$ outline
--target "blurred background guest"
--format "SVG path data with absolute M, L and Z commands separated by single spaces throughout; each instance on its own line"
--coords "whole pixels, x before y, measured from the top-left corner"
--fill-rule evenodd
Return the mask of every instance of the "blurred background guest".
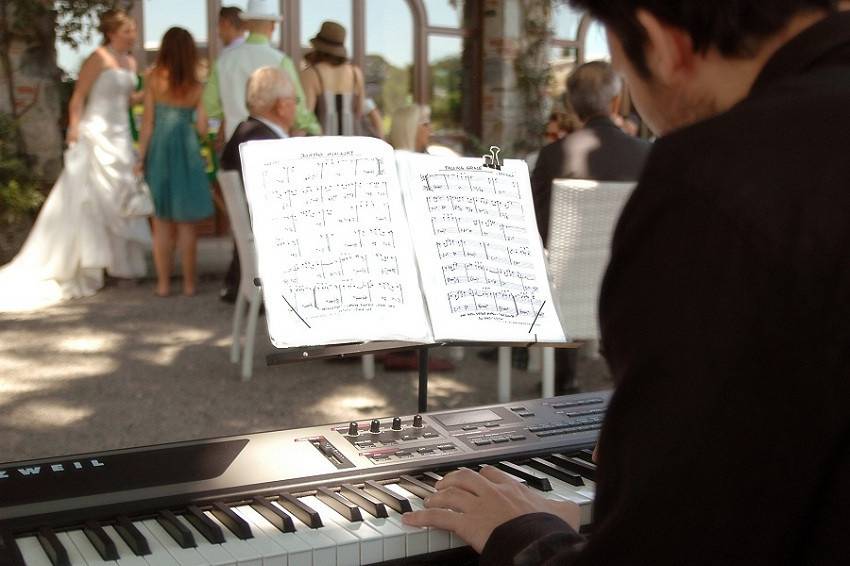
M 306 106 L 316 114 L 324 135 L 357 135 L 361 133 L 360 120 L 364 113 L 363 105 L 365 97 L 363 75 L 361 69 L 349 61 L 345 44 L 346 29 L 337 22 L 324 21 L 317 35 L 310 40 L 313 49 L 304 56 L 308 66 L 302 71 L 300 76 L 305 95 Z
M 431 134 L 430 121 L 430 109 L 426 106 L 414 104 L 398 108 L 392 115 L 391 124 L 388 141 L 397 150 L 403 150 L 415 152 L 425 152 L 428 146 Z
M 147 74 L 143 123 L 139 149 L 147 181 L 151 189 L 155 207 L 154 228 L 154 261 L 157 273 L 156 295 L 167 296 L 170 292 L 170 281 L 175 243 L 179 247 L 183 279 L 183 295 L 194 295 L 196 291 L 196 260 L 197 236 L 195 222 L 213 215 L 213 204 L 198 138 L 206 134 L 207 119 L 201 100 L 203 86 L 197 77 L 198 58 L 194 40 L 190 33 L 183 28 L 173 27 L 165 33 L 155 65 Z
M 131 96 L 136 86 L 136 62 L 130 53 L 136 41 L 136 23 L 121 10 L 109 10 L 101 16 L 99 28 L 104 37 L 103 43 L 84 61 L 69 104 L 68 148 L 64 156 L 64 169 L 49 195 L 23 247 L 14 260 L 0 271 L 0 310 L 13 310 L 41 306 L 64 299 L 92 295 L 104 285 L 104 271 L 111 276 L 126 278 L 142 277 L 146 274 L 145 254 L 150 242 L 150 232 L 147 221 L 140 217 L 126 217 L 122 212 L 123 204 L 134 190 L 136 179 L 134 175 L 135 155 L 133 151 L 128 109 Z
M 242 11 L 239 7 L 233 6 L 222 6 L 219 11 L 217 26 L 218 35 L 222 42 L 223 46 L 222 53 L 223 53 L 241 44 L 245 41 L 245 29 L 241 17 Z
M 363 116 L 361 120 L 362 128 L 362 135 L 374 137 L 380 139 L 384 139 L 384 133 L 383 116 L 375 101 L 371 98 L 366 98 L 364 102 Z

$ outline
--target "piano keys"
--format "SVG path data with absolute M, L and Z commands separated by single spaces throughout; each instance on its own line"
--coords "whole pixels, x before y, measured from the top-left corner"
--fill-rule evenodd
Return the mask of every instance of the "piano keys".
M 363 443 L 363 434 L 348 439 L 340 424 L 238 437 L 244 448 L 234 456 L 230 438 L 97 454 L 102 484 L 96 487 L 88 477 L 61 476 L 70 497 L 57 496 L 56 475 L 35 476 L 46 483 L 47 498 L 34 487 L 29 497 L 16 497 L 14 506 L 0 503 L 0 564 L 19 566 L 129 565 L 134 566 L 256 565 L 319 566 L 474 563 L 475 555 L 456 535 L 437 529 L 419 529 L 402 524 L 403 512 L 423 508 L 437 481 L 453 469 L 491 464 L 546 498 L 573 504 L 583 527 L 591 526 L 595 470 L 588 452 L 594 445 L 598 427 L 560 435 L 538 436 L 533 430 L 575 430 L 588 424 L 559 418 L 557 406 L 592 399 L 604 408 L 608 395 L 596 393 L 525 402 L 521 412 L 534 417 L 517 417 L 519 406 L 506 405 L 422 415 L 429 434 L 402 441 L 402 436 L 413 434 L 410 428 Z M 223 443 L 232 460 L 224 466 L 216 465 L 213 477 L 201 462 L 182 462 L 195 467 L 197 475 L 179 483 L 151 483 L 140 477 L 138 485 L 117 486 L 109 474 L 110 464 L 133 454 L 139 460 L 172 455 L 185 444 L 193 448 L 184 453 L 196 458 L 199 444 L 207 444 L 208 453 L 216 454 L 215 445 Z M 303 454 L 303 446 L 323 446 L 327 441 L 354 466 L 338 469 L 340 460 L 316 473 L 310 473 L 320 460 L 306 460 L 304 466 L 267 483 L 265 474 L 246 474 L 238 459 L 275 459 L 294 442 L 303 445 L 293 452 Z M 0 465 L 3 470 L 29 469 L 31 480 L 34 468 L 49 469 L 50 461 Z M 526 437 L 523 441 L 491 442 L 512 435 Z M 473 418 L 483 419 L 475 429 L 467 422 Z M 441 450 L 436 446 L 452 443 L 454 450 Z M 475 443 L 490 439 L 490 445 Z

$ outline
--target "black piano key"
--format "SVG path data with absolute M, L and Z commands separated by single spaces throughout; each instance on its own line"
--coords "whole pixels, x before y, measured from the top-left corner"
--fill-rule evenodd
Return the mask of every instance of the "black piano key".
M 256 511 L 279 530 L 283 532 L 295 532 L 295 526 L 293 520 L 288 514 L 262 497 L 255 497 L 250 504 L 252 508 Z
M 379 500 L 362 490 L 361 490 L 350 484 L 342 484 L 340 493 L 345 497 L 363 509 L 376 518 L 388 518 L 388 513 L 384 504 Z
M 382 485 L 372 480 L 367 480 L 364 485 L 364 490 L 371 495 L 401 514 L 411 512 L 412 508 L 410 501 Z
M 575 472 L 541 458 L 532 458 L 527 465 L 545 474 L 553 477 L 571 485 L 578 486 L 583 486 L 584 482 L 582 476 Z
M 47 555 L 53 566 L 70 566 L 70 561 L 67 551 L 51 529 L 43 527 L 37 532 L 37 537 L 39 542 Z
M 188 507 L 185 517 L 196 530 L 206 539 L 213 544 L 223 544 L 226 540 L 220 527 L 213 521 L 198 507 L 193 505 Z
M 147 540 L 133 523 L 127 517 L 121 516 L 116 520 L 115 529 L 136 556 L 141 556 L 151 555 L 151 551 Z
M 321 519 L 319 513 L 295 497 L 285 493 L 279 495 L 278 504 L 294 515 L 297 518 L 311 528 L 321 528 L 323 524 Z
M 435 472 L 429 471 L 425 471 L 422 475 L 424 482 L 434 487 L 438 481 L 442 480 L 444 476 L 441 475 Z
M 249 524 L 224 503 L 220 502 L 214 502 L 210 511 L 214 517 L 240 539 L 245 540 L 253 538 L 253 533 Z
M 7 532 L 2 532 L 0 535 L 0 564 L 6 564 L 9 566 L 25 566 L 24 560 L 20 549 L 13 536 Z
M 398 483 L 401 487 L 423 499 L 428 497 L 436 493 L 436 489 L 430 485 L 411 476 L 407 475 L 401 475 Z
M 158 513 L 156 520 L 163 528 L 178 544 L 182 549 L 196 548 L 197 544 L 190 530 L 182 523 L 178 519 L 171 511 L 163 510 Z
M 577 458 L 560 454 L 553 454 L 545 457 L 546 459 L 560 466 L 580 474 L 585 478 L 595 482 L 596 465 Z
M 84 526 L 83 531 L 86 536 L 100 556 L 105 561 L 115 561 L 119 559 L 119 555 L 114 542 L 103 529 L 100 524 L 93 521 L 87 521 Z
M 588 462 L 595 464 L 593 460 L 593 455 L 594 451 L 591 449 L 583 449 L 576 453 L 576 456 Z
M 335 492 L 327 488 L 319 487 L 316 495 L 318 499 L 333 509 L 348 520 L 354 522 L 363 520 L 361 512 L 357 506 Z
M 529 486 L 541 491 L 553 491 L 549 480 L 545 476 L 531 472 L 513 463 L 505 461 L 501 461 L 494 465 L 499 469 L 513 476 L 526 481 Z

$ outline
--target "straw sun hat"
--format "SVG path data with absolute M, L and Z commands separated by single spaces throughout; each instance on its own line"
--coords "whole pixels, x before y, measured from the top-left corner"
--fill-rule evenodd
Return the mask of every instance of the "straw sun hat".
M 331 21 L 324 21 L 319 32 L 310 42 L 315 51 L 343 58 L 347 58 L 347 51 L 345 45 L 346 29 L 338 23 Z

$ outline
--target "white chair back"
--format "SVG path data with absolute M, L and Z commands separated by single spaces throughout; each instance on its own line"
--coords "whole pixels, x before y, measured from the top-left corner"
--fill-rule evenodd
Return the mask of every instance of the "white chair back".
M 553 283 L 555 298 L 559 303 L 562 318 L 570 339 L 599 339 L 598 317 L 598 300 L 603 276 L 609 260 L 612 236 L 619 216 L 636 183 L 557 179 L 552 186 L 548 249 L 549 268 Z
M 239 173 L 235 171 L 219 171 L 218 177 L 230 221 L 240 260 L 241 276 L 240 291 L 250 299 L 255 278 L 258 277 L 254 237 L 251 226 L 247 202 Z

